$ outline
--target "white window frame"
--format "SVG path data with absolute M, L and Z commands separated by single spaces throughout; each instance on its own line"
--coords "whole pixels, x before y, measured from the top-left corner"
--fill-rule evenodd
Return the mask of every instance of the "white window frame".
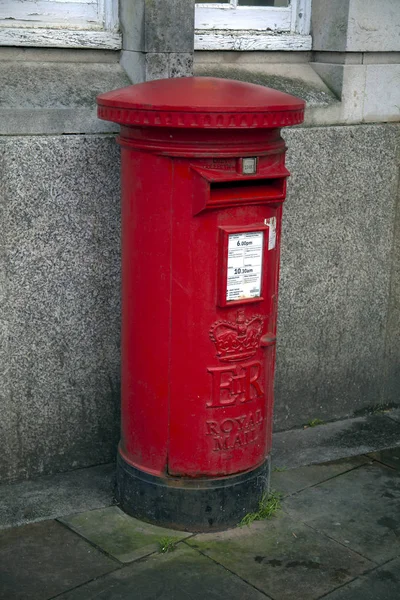
M 230 4 L 196 4 L 195 23 L 195 50 L 236 50 L 240 51 L 253 50 L 311 50 L 310 24 L 311 20 L 311 0 L 291 0 L 290 7 L 242 7 L 238 5 L 238 0 L 230 0 Z
M 119 32 L 118 0 L 27 0 L 16 2 L 16 0 L 0 0 L 0 46 L 22 46 L 106 49 L 119 50 L 122 44 L 122 38 Z

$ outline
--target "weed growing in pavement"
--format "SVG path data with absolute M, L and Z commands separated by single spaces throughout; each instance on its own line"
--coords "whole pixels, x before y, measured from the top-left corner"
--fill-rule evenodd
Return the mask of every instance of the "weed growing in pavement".
M 158 544 L 159 549 L 159 553 L 167 553 L 172 551 L 175 549 L 176 541 L 176 540 L 172 538 L 164 537 L 165 538 L 161 538 Z
M 258 511 L 251 513 L 246 514 L 241 521 L 239 525 L 241 526 L 250 525 L 255 521 L 263 520 L 272 518 L 281 508 L 281 503 L 282 495 L 280 492 L 272 491 L 269 494 L 265 493 L 262 497 L 259 503 Z
M 312 420 L 311 420 L 307 423 L 306 427 L 315 427 L 321 425 L 325 425 L 325 423 L 323 420 L 316 418 Z

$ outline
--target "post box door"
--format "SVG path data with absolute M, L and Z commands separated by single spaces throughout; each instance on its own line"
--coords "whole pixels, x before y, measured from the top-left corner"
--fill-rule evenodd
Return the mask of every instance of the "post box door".
M 184 183 L 188 181 L 186 166 L 177 164 L 175 180 L 177 187 L 171 240 L 172 280 L 171 360 L 168 474 L 194 477 L 227 475 L 247 470 L 264 461 L 270 449 L 275 354 L 276 308 L 282 194 L 284 190 L 281 185 L 278 199 L 270 195 L 271 185 L 260 184 L 219 186 L 218 208 L 205 206 L 198 212 L 199 203 L 196 199 L 196 190 Z M 188 198 L 194 199 L 195 211 L 191 210 Z M 255 188 L 257 195 L 252 205 L 250 197 Z M 262 187 L 268 196 L 265 202 Z M 241 191 L 233 202 L 239 186 Z M 224 205 L 224 195 L 229 201 Z

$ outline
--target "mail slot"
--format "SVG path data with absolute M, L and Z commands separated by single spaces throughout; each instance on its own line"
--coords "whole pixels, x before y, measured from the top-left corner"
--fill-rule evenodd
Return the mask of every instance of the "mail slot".
M 259 201 L 265 201 L 269 198 L 283 197 L 284 193 L 285 181 L 281 179 L 270 178 L 266 179 L 245 181 L 223 182 L 213 182 L 210 186 L 210 201 L 215 205 L 219 205 L 223 206 L 224 202 L 229 202 L 233 200 L 237 200 L 242 204 L 254 204 Z
M 122 428 L 118 456 L 118 495 L 122 509 L 140 519 L 193 532 L 221 529 L 237 524 L 247 512 L 255 510 L 262 495 L 268 490 L 272 431 L 273 390 L 282 207 L 286 192 L 285 144 L 280 135 L 280 127 L 302 123 L 304 112 L 304 101 L 262 86 L 213 78 L 186 78 L 148 82 L 104 94 L 98 97 L 98 116 L 121 124 L 120 142 L 122 153 Z

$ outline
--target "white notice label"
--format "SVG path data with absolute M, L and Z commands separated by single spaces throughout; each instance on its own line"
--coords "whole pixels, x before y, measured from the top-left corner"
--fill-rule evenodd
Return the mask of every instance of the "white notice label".
M 257 297 L 261 296 L 262 268 L 262 260 L 264 237 L 264 231 L 252 232 L 230 234 L 228 243 L 227 284 L 226 300 L 230 301 Z
M 265 222 L 269 227 L 268 250 L 271 250 L 275 248 L 276 244 L 276 217 L 272 217 L 268 219 Z

